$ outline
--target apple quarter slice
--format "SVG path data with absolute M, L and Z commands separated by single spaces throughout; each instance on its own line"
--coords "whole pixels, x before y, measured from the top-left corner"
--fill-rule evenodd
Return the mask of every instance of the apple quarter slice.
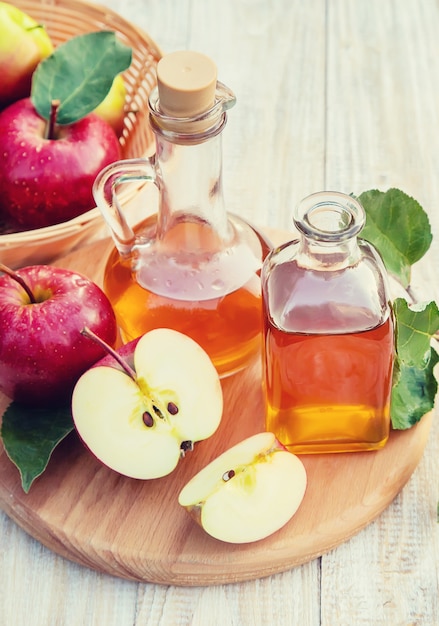
M 77 431 L 86 446 L 104 464 L 123 475 L 140 479 L 150 479 L 162 477 L 173 471 L 187 448 L 191 448 L 193 442 L 205 439 L 215 432 L 221 420 L 223 407 L 222 390 L 218 374 L 208 355 L 195 341 L 179 332 L 168 329 L 157 329 L 147 333 L 137 341 L 134 350 L 134 378 L 118 367 L 116 360 L 113 367 L 108 365 L 108 356 L 102 365 L 98 364 L 83 374 L 76 384 L 72 398 L 72 414 Z
M 204 468 L 189 481 L 180 492 L 178 500 L 180 505 L 186 508 L 208 534 L 217 539 L 231 543 L 249 543 L 265 538 L 281 528 L 291 519 L 299 507 L 305 494 L 307 480 L 305 468 L 301 460 L 282 446 L 272 432 L 261 432 L 246 439 L 223 453 Z

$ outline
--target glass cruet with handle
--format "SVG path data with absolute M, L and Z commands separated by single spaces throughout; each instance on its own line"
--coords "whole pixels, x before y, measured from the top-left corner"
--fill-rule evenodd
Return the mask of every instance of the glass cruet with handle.
M 104 289 L 114 307 L 123 341 L 127 342 L 156 327 L 169 327 L 189 335 L 207 351 L 221 376 L 227 376 L 245 367 L 260 352 L 262 325 L 260 272 L 263 261 L 271 246 L 265 235 L 243 219 L 228 212 L 225 207 L 222 180 L 222 132 L 227 122 L 227 111 L 236 103 L 233 91 L 217 80 L 217 68 L 209 57 L 194 51 L 178 51 L 164 56 L 157 65 L 157 85 L 149 99 L 150 122 L 155 138 L 154 156 L 115 162 L 103 170 L 97 177 L 94 187 L 95 200 L 109 226 L 115 244 L 104 269 Z M 134 228 L 129 225 L 118 197 L 119 186 L 138 181 L 152 182 L 158 188 L 158 210 Z

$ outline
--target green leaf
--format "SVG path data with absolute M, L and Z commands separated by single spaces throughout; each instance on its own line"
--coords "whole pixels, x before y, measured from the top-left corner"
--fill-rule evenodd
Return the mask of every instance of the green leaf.
M 409 366 L 420 368 L 424 368 L 430 360 L 431 342 L 432 337 L 439 331 L 439 310 L 436 302 L 422 303 L 414 305 L 410 305 L 402 298 L 397 298 L 392 304 L 396 319 L 396 347 L 399 360 Z
M 28 493 L 33 481 L 44 472 L 54 449 L 74 428 L 73 420 L 71 414 L 70 406 L 57 409 L 40 409 L 25 407 L 14 402 L 9 405 L 4 414 L 1 430 L 4 448 L 9 458 L 16 466 L 20 473 L 23 490 Z
M 433 302 L 410 305 L 402 298 L 397 298 L 392 305 L 396 321 L 395 341 L 396 345 L 396 358 L 394 366 L 391 405 L 391 418 L 393 429 L 404 429 L 409 428 L 419 421 L 425 414 L 433 408 L 438 386 L 433 370 L 439 358 L 431 345 L 431 338 L 439 331 L 439 312 L 437 304 Z
M 404 298 L 397 298 L 392 304 L 396 325 L 395 341 L 397 354 L 393 374 L 391 417 L 393 427 L 398 429 L 409 428 L 433 407 L 438 384 L 433 372 L 438 357 L 431 347 L 431 338 L 439 331 L 439 311 L 436 302 L 409 305 Z M 366 224 L 360 236 L 371 243 L 381 255 L 388 272 L 394 275 L 404 288 L 410 285 L 412 265 L 422 258 L 431 245 L 432 235 L 428 216 L 418 202 L 400 190 L 393 188 L 385 192 L 374 190 L 363 192 L 358 198 L 366 211 Z
M 401 430 L 410 428 L 419 421 L 427 413 L 433 409 L 435 396 L 438 388 L 438 384 L 433 371 L 435 366 L 439 361 L 439 356 L 433 348 L 425 367 L 421 368 L 410 366 L 404 363 L 397 362 L 398 375 L 394 379 L 394 384 L 392 388 L 391 407 L 391 419 L 393 428 Z
M 33 104 L 40 116 L 49 120 L 52 101 L 59 100 L 60 104 L 57 113 L 57 124 L 67 125 L 84 117 L 95 109 L 109 92 L 115 76 L 130 67 L 132 57 L 132 50 L 118 40 L 113 31 L 100 31 L 76 36 L 63 43 L 48 57 L 39 63 L 33 75 L 31 97 Z
M 374 190 L 363 192 L 358 198 L 366 211 L 366 224 L 360 236 L 373 244 L 380 253 L 388 271 L 398 278 L 405 288 L 410 284 L 411 272 L 411 266 L 421 258 L 429 249 L 432 239 L 431 228 L 427 214 L 417 201 L 400 190 L 393 188 L 385 192 Z

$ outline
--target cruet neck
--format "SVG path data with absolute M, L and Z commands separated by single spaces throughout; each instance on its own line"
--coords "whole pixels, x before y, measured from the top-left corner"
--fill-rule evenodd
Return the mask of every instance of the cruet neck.
M 231 235 L 224 203 L 222 179 L 222 136 L 218 135 L 207 141 L 189 144 L 173 143 L 161 136 L 157 136 L 157 170 L 160 182 L 160 208 L 157 219 L 157 233 L 159 238 L 165 237 L 178 223 L 192 222 L 204 227 L 205 232 L 217 233 L 218 243 L 228 241 Z

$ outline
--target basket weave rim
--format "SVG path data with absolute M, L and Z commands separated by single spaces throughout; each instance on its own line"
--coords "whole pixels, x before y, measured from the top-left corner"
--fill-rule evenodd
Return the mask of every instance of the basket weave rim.
M 105 17 L 111 17 L 114 22 L 119 22 L 123 25 L 139 35 L 143 39 L 147 41 L 150 47 L 158 53 L 159 57 L 163 56 L 163 52 L 159 46 L 145 30 L 125 18 L 112 8 L 98 3 L 90 2 L 83 0 L 13 0 L 13 4 L 20 8 L 25 7 L 45 8 L 51 11 L 61 13 L 66 9 L 66 16 L 68 19 L 68 14 L 77 11 L 81 14 L 88 14 L 95 15 L 100 14 L 103 18 L 103 25 L 105 22 Z
M 89 16 L 95 21 L 98 28 L 104 28 L 106 22 L 111 22 L 110 28 L 115 29 L 119 23 L 122 31 L 127 37 L 131 33 L 141 41 L 145 43 L 153 58 L 157 61 L 163 56 L 162 50 L 146 31 L 126 19 L 111 8 L 103 5 L 82 0 L 14 0 L 13 4 L 22 10 L 31 13 L 34 7 L 36 13 L 41 7 L 64 17 L 68 26 L 69 20 L 69 15 L 76 13 L 84 17 Z M 92 223 L 101 217 L 100 211 L 96 206 L 88 211 L 70 220 L 60 223 L 41 228 L 4 234 L 0 234 L 0 250 L 27 243 L 35 243 L 40 240 L 43 245 L 45 238 L 50 238 L 65 231 L 66 236 L 70 235 L 72 230 L 75 231 Z

